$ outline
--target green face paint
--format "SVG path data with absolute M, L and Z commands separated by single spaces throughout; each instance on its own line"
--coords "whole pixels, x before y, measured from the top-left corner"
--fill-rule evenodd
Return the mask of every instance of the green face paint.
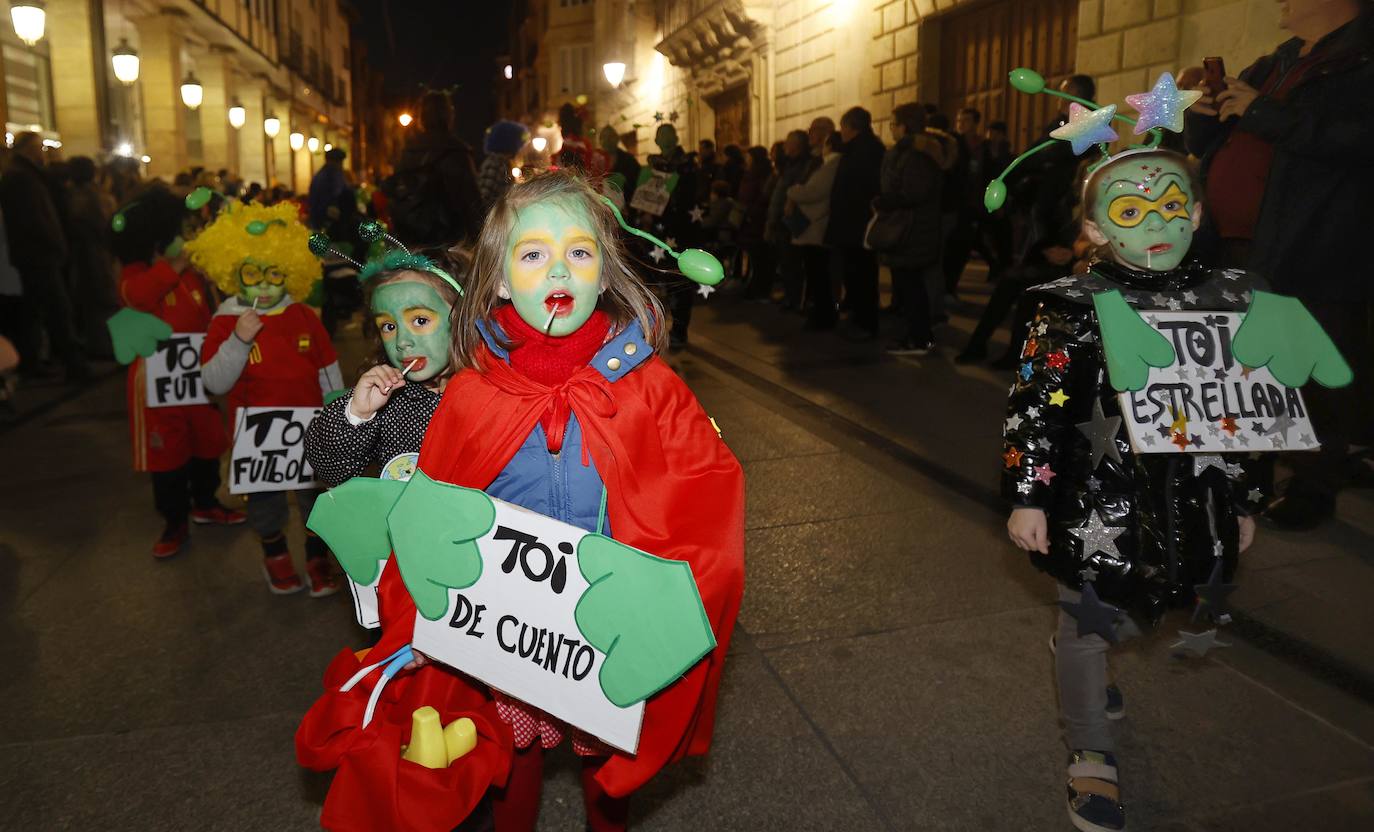
M 1173 160 L 1150 155 L 1137 158 L 1127 157 L 1101 173 L 1095 181 L 1095 201 L 1092 219 L 1110 246 L 1115 260 L 1132 267 L 1155 271 L 1170 271 L 1183 262 L 1191 245 L 1199 216 L 1192 179 L 1184 166 Z
M 438 377 L 449 364 L 451 307 L 432 286 L 418 279 L 402 279 L 380 287 L 372 293 L 371 311 L 390 365 L 402 369 L 416 361 L 405 378 L 411 381 L 424 382 Z
M 517 312 L 526 323 L 537 330 L 561 337 L 577 331 L 587 320 L 595 309 L 600 288 L 601 255 L 594 224 L 585 210 L 580 205 L 551 202 L 532 205 L 520 211 L 510 237 L 507 262 L 506 285 Z
M 273 265 L 256 261 L 250 258 L 240 264 L 238 272 L 239 294 L 241 301 L 249 305 L 255 305 L 258 310 L 271 309 L 286 295 L 285 280 L 285 273 Z

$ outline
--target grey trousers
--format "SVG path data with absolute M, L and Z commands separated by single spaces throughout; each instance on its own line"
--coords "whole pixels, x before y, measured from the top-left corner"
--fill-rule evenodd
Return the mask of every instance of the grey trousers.
M 247 497 L 247 515 L 248 525 L 261 538 L 270 537 L 284 530 L 289 517 L 288 491 L 250 493 Z M 308 519 L 319 491 L 311 489 L 293 491 L 303 524 Z
M 1060 608 L 1056 637 L 1055 665 L 1061 716 L 1064 727 L 1066 744 L 1070 750 L 1090 750 L 1115 752 L 1115 745 L 1106 715 L 1108 675 L 1107 654 L 1111 644 L 1098 634 L 1078 636 L 1076 619 Z M 1081 601 L 1081 593 L 1061 585 L 1057 587 L 1059 600 L 1075 603 Z M 1138 631 L 1128 619 L 1119 620 L 1116 628 L 1118 637 L 1123 639 Z

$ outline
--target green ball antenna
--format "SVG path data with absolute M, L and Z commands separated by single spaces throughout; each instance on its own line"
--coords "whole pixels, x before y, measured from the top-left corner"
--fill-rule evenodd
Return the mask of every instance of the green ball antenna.
M 658 238 L 628 224 L 613 201 L 603 195 L 597 196 L 609 207 L 620 225 L 626 232 L 642 238 L 663 249 L 678 262 L 678 268 L 685 277 L 699 284 L 713 286 L 721 282 L 724 278 L 723 266 L 715 256 L 701 249 L 690 248 L 678 253 Z

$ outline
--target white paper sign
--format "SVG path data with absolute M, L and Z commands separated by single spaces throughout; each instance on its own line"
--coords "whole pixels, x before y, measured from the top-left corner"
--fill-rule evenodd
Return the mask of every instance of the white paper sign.
M 511 696 L 528 703 L 630 754 L 636 751 L 644 702 L 623 709 L 610 702 L 601 690 L 599 674 L 605 655 L 584 641 L 574 619 L 575 606 L 588 587 L 576 561 L 577 543 L 587 534 L 584 530 L 493 498 L 497 514 L 491 531 L 478 541 L 484 566 L 477 584 L 462 590 L 450 590 L 448 611 L 436 622 L 416 615 L 413 648 L 458 669 Z
M 1319 447 L 1299 390 L 1279 384 L 1267 368 L 1247 369 L 1233 357 L 1231 343 L 1245 315 L 1237 312 L 1171 311 L 1142 311 L 1142 318 L 1167 338 L 1177 354 L 1173 366 L 1150 369 L 1147 385 L 1142 390 L 1118 394 L 1120 407 L 1132 446 L 1139 453 L 1208 453 L 1312 450 Z
M 201 382 L 201 351 L 206 336 L 202 333 L 174 333 L 167 341 L 160 343 L 157 351 L 144 362 L 147 406 L 153 408 L 210 403 Z
M 230 470 L 230 493 L 239 494 L 316 488 L 313 471 L 304 457 L 304 435 L 309 424 L 321 409 L 317 407 L 249 407 L 238 410 Z
M 671 192 L 668 185 L 670 174 L 651 169 L 650 176 L 638 185 L 630 204 L 631 208 L 649 213 L 654 216 L 661 216 L 665 210 L 671 197 Z

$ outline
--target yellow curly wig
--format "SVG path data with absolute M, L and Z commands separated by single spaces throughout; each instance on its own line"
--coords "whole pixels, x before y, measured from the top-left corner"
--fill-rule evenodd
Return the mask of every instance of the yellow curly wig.
M 227 295 L 239 295 L 238 270 L 246 257 L 275 266 L 286 275 L 285 289 L 293 299 L 300 301 L 309 295 L 314 284 L 321 276 L 321 262 L 308 249 L 310 232 L 299 220 L 297 208 L 293 203 L 285 202 L 269 207 L 254 203 L 246 205 L 230 202 L 214 221 L 186 244 L 184 250 L 195 267 L 208 277 Z M 266 228 L 259 234 L 250 233 L 249 227 Z

